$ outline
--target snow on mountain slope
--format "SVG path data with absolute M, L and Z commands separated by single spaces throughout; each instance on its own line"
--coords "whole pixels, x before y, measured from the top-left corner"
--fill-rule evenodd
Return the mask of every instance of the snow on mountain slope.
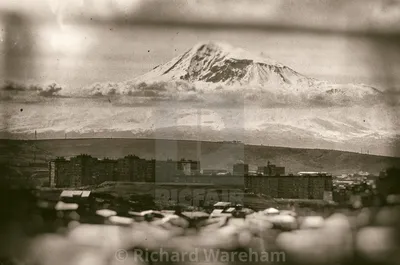
M 340 85 L 309 78 L 283 65 L 263 56 L 257 56 L 243 50 L 224 44 L 211 42 L 198 45 L 170 61 L 131 81 L 105 84 L 97 83 L 90 87 L 79 91 L 81 98 L 72 93 L 45 99 L 38 95 L 34 97 L 23 92 L 20 99 L 17 94 L 10 99 L 3 101 L 4 111 L 0 118 L 0 134 L 29 136 L 35 131 L 42 137 L 64 137 L 65 132 L 70 137 L 141 137 L 214 140 L 241 140 L 248 143 L 289 146 L 294 147 L 314 147 L 358 151 L 367 144 L 377 153 L 384 153 L 391 145 L 391 139 L 399 138 L 398 106 L 390 108 L 379 102 L 381 92 L 369 86 L 352 84 Z
M 256 104 L 262 107 L 272 107 L 286 105 L 291 107 L 302 106 L 312 107 L 317 106 L 350 106 L 354 104 L 368 106 L 381 103 L 385 95 L 377 89 L 365 85 L 347 84 L 336 84 L 307 77 L 284 65 L 262 55 L 255 55 L 242 49 L 233 47 L 227 44 L 214 42 L 197 44 L 182 55 L 156 67 L 147 73 L 132 80 L 123 82 L 97 83 L 75 92 L 83 96 L 123 96 L 125 101 L 154 102 L 166 101 L 171 102 L 187 102 L 200 103 L 204 106 L 215 105 L 224 106 L 247 104 Z M 68 93 L 63 96 L 72 96 Z
M 135 79 L 136 82 L 144 82 L 160 80 L 164 81 L 175 80 L 183 80 L 191 82 L 196 82 L 198 81 L 222 85 L 288 85 L 300 84 L 312 80 L 305 77 L 291 69 L 273 60 L 263 56 L 258 56 L 239 48 L 235 48 L 225 43 L 210 42 L 195 45 L 192 49 L 164 64 L 157 66 L 151 71 Z
M 390 140 L 399 136 L 400 120 L 389 114 L 398 112 L 398 107 L 392 109 L 355 106 L 351 107 L 313 108 L 260 108 L 252 106 L 243 108 L 214 108 L 196 109 L 189 104 L 185 107 L 176 105 L 171 107 L 155 106 L 144 107 L 120 106 L 114 106 L 109 103 L 95 99 L 74 99 L 60 98 L 47 103 L 35 104 L 27 104 L 6 102 L 4 107 L 5 113 L 0 118 L 0 125 L 7 125 L 0 128 L 0 132 L 7 132 L 11 135 L 22 135 L 33 137 L 33 132 L 37 131 L 39 139 L 45 137 L 50 138 L 59 137 L 64 138 L 65 133 L 70 137 L 149 137 L 156 138 L 218 140 L 240 140 L 246 143 L 289 146 L 294 147 L 314 147 L 357 151 L 371 144 L 370 152 L 383 153 L 390 144 Z M 7 122 L 1 119 L 6 118 Z
M 300 96 L 309 100 L 320 101 L 329 98 L 335 101 L 352 101 L 352 99 L 361 98 L 368 96 L 378 96 L 381 94 L 379 90 L 364 85 L 346 84 L 348 85 L 335 84 L 307 77 L 284 65 L 262 55 L 256 55 L 244 50 L 240 48 L 236 48 L 224 43 L 212 42 L 196 44 L 192 49 L 166 63 L 159 65 L 149 72 L 131 81 L 130 83 L 140 83 L 163 82 L 183 80 L 196 85 L 196 88 L 211 90 L 216 87 L 223 88 L 233 87 L 239 89 L 260 88 L 265 91 L 277 94 Z

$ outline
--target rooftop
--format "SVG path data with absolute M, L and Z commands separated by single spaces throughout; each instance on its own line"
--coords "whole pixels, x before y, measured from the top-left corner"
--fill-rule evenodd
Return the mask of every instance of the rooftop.
M 231 205 L 231 203 L 229 202 L 216 202 L 218 203 L 214 204 L 214 207 L 218 207 L 221 206 L 226 207 Z
M 63 190 L 61 194 L 60 193 L 60 197 L 71 197 L 78 196 L 83 198 L 91 196 L 90 195 L 91 191 L 74 190 Z

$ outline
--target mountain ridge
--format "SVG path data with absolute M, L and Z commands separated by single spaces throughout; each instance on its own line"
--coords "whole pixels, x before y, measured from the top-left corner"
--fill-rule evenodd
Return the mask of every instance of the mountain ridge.
M 396 157 L 400 156 L 400 153 L 393 148 L 400 138 L 400 135 L 389 138 L 380 138 L 375 135 L 367 135 L 334 141 L 331 139 L 309 133 L 309 131 L 289 127 L 285 125 L 269 127 L 266 134 L 264 129 L 247 130 L 243 129 L 237 130 L 233 128 L 217 129 L 210 126 L 202 127 L 200 131 L 198 127 L 185 125 L 186 126 L 173 126 L 142 130 L 138 131 L 122 130 L 115 131 L 106 129 L 98 130 L 90 130 L 82 132 L 71 131 L 66 134 L 62 131 L 58 132 L 57 131 L 49 132 L 45 131 L 38 133 L 37 137 L 44 140 L 53 138 L 64 139 L 67 135 L 68 139 L 92 138 L 109 139 L 119 138 L 130 139 L 162 139 L 174 141 L 180 140 L 185 141 L 209 141 L 213 142 L 232 141 L 240 141 L 246 145 L 279 146 L 289 148 L 329 150 L 336 150 L 346 152 L 352 152 L 359 153 L 360 149 L 372 155 Z M 0 133 L 1 138 L 6 139 L 34 139 L 34 134 L 14 134 L 12 136 Z
M 208 44 L 201 43 L 170 61 L 156 67 L 146 74 L 133 80 L 124 82 L 96 83 L 93 87 L 80 90 L 88 93 L 87 97 L 69 97 L 35 98 L 33 104 L 31 96 L 27 101 L 4 101 L 4 112 L 3 118 L 5 126 L 0 134 L 20 136 L 32 135 L 35 130 L 40 135 L 52 138 L 56 136 L 63 138 L 65 133 L 69 135 L 100 137 L 106 136 L 153 137 L 159 134 L 178 137 L 185 139 L 197 137 L 202 139 L 232 140 L 236 137 L 250 139 L 247 143 L 277 144 L 292 147 L 320 147 L 324 149 L 335 147 L 348 150 L 368 149 L 375 153 L 381 154 L 392 151 L 393 144 L 399 137 L 398 129 L 399 121 L 396 117 L 397 107 L 373 103 L 379 100 L 379 91 L 364 85 L 339 85 L 307 77 L 269 58 L 254 55 L 242 49 L 227 47 L 220 44 Z M 231 63 L 224 67 L 226 61 Z M 216 71 L 202 71 L 212 69 Z M 292 85 L 296 83 L 305 85 Z
M 229 85 L 236 82 L 233 72 L 227 74 L 232 74 L 224 77 L 224 72 L 229 72 L 232 67 L 238 69 L 241 67 L 247 68 L 253 64 L 269 67 L 278 74 L 285 69 L 295 76 L 301 78 L 305 77 L 292 69 L 265 56 L 257 56 L 243 49 L 234 47 L 228 44 L 220 42 L 211 41 L 209 42 L 202 42 L 197 44 L 189 50 L 165 63 L 158 65 L 151 71 L 133 80 L 138 81 L 147 81 L 152 78 L 152 71 L 157 70 L 154 74 L 164 76 L 168 79 L 183 80 L 191 82 L 198 81 L 202 81 L 216 83 L 221 79 Z M 282 79 L 285 83 L 290 80 L 281 74 Z M 245 76 L 245 72 L 237 73 L 240 78 Z M 207 73 L 201 75 L 200 70 Z M 253 68 L 252 70 L 258 70 Z M 219 72 L 220 76 L 217 75 Z
M 74 156 L 84 153 L 99 158 L 119 158 L 130 154 L 134 154 L 147 159 L 155 158 L 160 159 L 165 159 L 169 158 L 178 159 L 184 158 L 189 159 L 200 159 L 203 168 L 218 168 L 231 169 L 232 165 L 239 160 L 243 160 L 253 166 L 265 165 L 268 160 L 275 164 L 286 167 L 287 172 L 296 173 L 300 171 L 326 171 L 334 174 L 353 173 L 360 171 L 365 171 L 376 174 L 387 167 L 397 165 L 400 161 L 400 157 L 391 157 L 356 153 L 352 152 L 333 150 L 294 148 L 271 146 L 251 145 L 228 142 L 194 141 L 182 140 L 154 139 L 125 139 L 121 138 L 109 139 L 92 138 L 88 139 L 25 140 L 0 140 L 1 149 L 7 151 L 0 156 L 1 160 L 9 158 L 18 158 L 17 162 L 22 164 L 33 161 L 34 157 L 38 163 L 47 161 L 58 156 Z
M 269 91 L 292 93 L 299 91 L 314 93 L 325 93 L 325 96 L 339 94 L 350 93 L 350 96 L 355 97 L 357 93 L 349 91 L 345 88 L 357 89 L 360 95 L 358 96 L 375 95 L 380 95 L 382 92 L 376 88 L 362 84 L 340 84 L 332 83 L 303 75 L 289 67 L 271 59 L 264 55 L 256 55 L 243 49 L 234 47 L 228 44 L 220 42 L 211 41 L 199 43 L 189 50 L 165 63 L 158 65 L 147 73 L 132 80 L 133 83 L 161 81 L 175 81 L 182 80 L 192 83 L 197 83 L 198 86 L 243 86 L 264 87 L 262 88 L 273 87 Z

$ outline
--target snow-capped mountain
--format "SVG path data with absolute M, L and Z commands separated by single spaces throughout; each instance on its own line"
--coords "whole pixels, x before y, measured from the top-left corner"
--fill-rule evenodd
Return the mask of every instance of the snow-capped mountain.
M 391 154 L 389 150 L 393 145 L 393 141 L 399 137 L 398 106 L 387 107 L 380 101 L 382 93 L 370 86 L 351 84 L 344 85 L 331 83 L 307 77 L 284 65 L 262 55 L 258 56 L 241 49 L 225 44 L 211 42 L 197 45 L 183 54 L 130 81 L 116 83 L 112 82 L 94 84 L 90 87 L 74 90 L 69 94 L 62 94 L 64 90 L 59 91 L 61 96 L 47 98 L 30 89 L 20 89 L 2 102 L 5 111 L 0 116 L 0 134 L 23 136 L 30 135 L 35 131 L 42 137 L 63 137 L 67 133 L 69 137 L 128 137 L 215 140 L 240 140 L 245 143 L 314 148 L 338 149 L 356 151 L 368 149 L 377 154 Z
M 377 96 L 381 94 L 379 90 L 365 85 L 345 84 L 335 84 L 307 77 L 286 66 L 271 59 L 263 55 L 256 55 L 244 50 L 240 48 L 236 48 L 224 43 L 212 42 L 198 44 L 183 54 L 167 62 L 156 67 L 149 72 L 133 80 L 133 82 L 138 82 L 175 81 L 182 80 L 192 83 L 201 88 L 230 87 L 260 88 L 265 91 L 277 94 L 295 95 L 299 96 L 305 94 L 307 98 L 316 99 L 320 96 L 324 97 L 337 98 L 343 100 L 343 96 L 348 97 L 350 101 L 355 98 L 362 98 L 366 96 Z
M 264 85 L 268 84 L 279 85 L 291 85 L 307 83 L 312 80 L 279 63 L 261 55 L 257 56 L 240 48 L 236 48 L 224 43 L 211 42 L 196 44 L 192 49 L 164 64 L 158 66 L 148 73 L 136 79 L 136 81 L 166 80 L 183 80 L 191 82 L 195 82 L 199 81 L 204 82 L 225 85 Z

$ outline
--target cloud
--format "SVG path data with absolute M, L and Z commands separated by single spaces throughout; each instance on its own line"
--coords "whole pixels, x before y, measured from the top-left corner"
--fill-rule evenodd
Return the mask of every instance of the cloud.
M 189 83 L 183 80 L 176 81 L 165 81 L 136 83 L 132 81 L 117 83 L 113 82 L 105 83 L 95 83 L 87 87 L 66 90 L 55 82 L 45 86 L 35 85 L 27 85 L 10 82 L 3 83 L 1 100 L 5 101 L 16 100 L 27 102 L 34 102 L 57 97 L 80 98 L 89 98 L 108 101 L 114 105 L 120 105 L 151 106 L 157 104 L 175 105 L 180 104 L 189 104 L 194 107 L 241 108 L 251 106 L 261 108 L 288 107 L 306 107 L 311 108 L 315 107 L 348 106 L 356 105 L 369 106 L 386 102 L 384 94 L 368 92 L 369 87 L 337 86 L 333 88 L 324 87 L 299 93 L 294 93 L 276 88 L 272 89 L 256 87 L 234 87 L 216 86 L 212 84 Z M 397 100 L 390 105 L 396 105 Z
M 54 83 L 47 86 L 46 87 L 39 90 L 38 89 L 38 93 L 40 96 L 47 97 L 53 97 L 58 95 L 58 93 L 63 89 L 55 83 Z
M 181 80 L 176 81 L 162 81 L 146 83 L 147 82 L 135 83 L 132 81 L 117 83 L 96 83 L 81 90 L 85 97 L 94 98 L 108 98 L 113 104 L 120 105 L 150 105 L 163 103 L 172 105 L 182 103 L 189 103 L 196 107 L 220 107 L 224 108 L 229 107 L 241 108 L 247 106 L 251 106 L 263 108 L 282 107 L 319 107 L 342 106 L 360 105 L 369 106 L 376 104 L 380 104 L 385 102 L 383 95 L 379 92 L 375 93 L 369 87 L 357 86 L 335 85 L 333 89 L 323 86 L 295 93 L 277 88 L 272 89 L 256 87 L 227 87 L 219 85 L 195 83 L 194 84 Z
M 51 20 L 56 17 L 59 24 L 63 25 L 64 21 L 68 19 L 74 20 L 78 17 L 91 18 L 125 20 L 134 19 L 186 21 L 225 22 L 242 23 L 246 22 L 261 23 L 271 23 L 275 25 L 284 24 L 313 27 L 349 29 L 353 28 L 362 30 L 398 28 L 400 20 L 400 2 L 396 0 L 326 0 L 322 1 L 264 0 L 193 0 L 189 1 L 185 0 L 73 0 L 66 1 L 60 0 L 20 0 L 18 1 L 0 1 L 0 8 L 16 11 L 22 11 Z
M 169 98 L 168 95 L 167 84 L 163 82 L 148 84 L 142 82 L 135 86 L 132 87 L 134 88 L 130 90 L 126 93 L 130 96 L 142 97 L 153 98 Z
M 0 99 L 3 100 L 13 100 L 13 99 L 25 101 L 36 101 L 41 99 L 39 98 L 43 98 L 62 97 L 61 92 L 63 88 L 62 86 L 54 82 L 47 85 L 27 85 L 27 84 L 10 81 L 6 81 L 0 85 L 0 90 L 2 95 Z
M 106 96 L 112 96 L 116 94 L 119 89 L 119 87 L 118 83 L 96 83 L 84 88 L 82 94 L 84 96 L 93 96 L 97 97 Z
M 29 86 L 28 88 L 26 85 L 9 81 L 7 81 L 1 86 L 3 91 L 16 92 L 21 92 L 29 90 Z
M 112 98 L 118 102 L 124 102 L 126 105 L 129 101 L 133 103 L 144 102 L 173 101 L 184 101 L 182 102 L 198 101 L 199 99 L 200 92 L 196 90 L 195 86 L 183 81 L 175 81 L 171 82 L 134 83 L 132 82 L 116 83 L 96 83 L 84 88 L 80 95 L 88 97 L 103 97 Z

